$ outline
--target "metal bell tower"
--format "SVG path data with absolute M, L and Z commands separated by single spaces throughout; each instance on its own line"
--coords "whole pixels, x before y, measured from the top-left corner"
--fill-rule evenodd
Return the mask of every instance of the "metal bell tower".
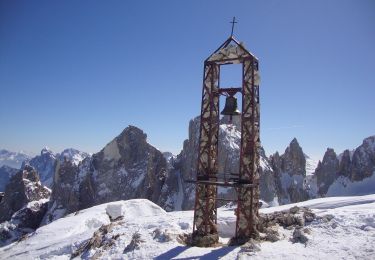
M 201 113 L 198 162 L 196 184 L 196 192 L 194 214 L 194 220 L 192 240 L 193 244 L 199 246 L 211 246 L 218 242 L 217 217 L 216 199 L 218 186 L 233 187 L 237 192 L 237 207 L 236 214 L 237 218 L 235 236 L 232 241 L 240 244 L 246 242 L 249 238 L 258 236 L 257 228 L 259 201 L 259 170 L 260 124 L 258 59 L 233 37 L 233 26 L 232 34 L 219 48 L 204 61 L 204 68 Z M 242 94 L 241 129 L 240 170 L 238 174 L 227 173 L 231 176 L 230 180 L 222 179 L 218 172 L 218 139 L 220 114 L 219 109 L 219 96 L 224 94 L 231 97 L 237 93 Z M 220 88 L 220 67 L 229 64 L 242 64 L 242 85 L 235 88 Z

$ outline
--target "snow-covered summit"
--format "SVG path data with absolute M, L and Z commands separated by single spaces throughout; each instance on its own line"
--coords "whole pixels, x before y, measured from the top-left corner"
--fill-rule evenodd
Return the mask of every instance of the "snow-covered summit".
M 89 154 L 85 152 L 83 152 L 73 148 L 69 148 L 64 150 L 58 155 L 60 161 L 68 160 L 72 162 L 73 164 L 77 165 L 87 157 L 89 156 Z
M 48 146 L 44 146 L 46 147 L 43 147 L 40 153 L 41 155 L 48 154 L 54 154 L 54 153 Z
M 358 197 L 341 197 L 317 199 L 300 203 L 261 209 L 260 213 L 270 213 L 285 210 L 297 205 L 310 208 L 318 217 L 305 227 L 307 241 L 303 243 L 293 243 L 294 231 L 278 226 L 275 230 L 281 235 L 277 242 L 261 242 L 256 246 L 260 251 L 250 250 L 245 247 L 235 246 L 221 246 L 209 248 L 202 248 L 186 246 L 183 241 L 187 234 L 192 232 L 193 211 L 166 212 L 152 202 L 145 200 L 139 200 L 118 201 L 104 204 L 76 212 L 40 228 L 20 241 L 0 248 L 0 255 L 5 259 L 69 259 L 73 257 L 87 259 L 93 258 L 102 259 L 236 259 L 372 259 L 374 253 L 373 248 L 375 241 L 375 195 L 369 195 Z M 221 242 L 225 244 L 234 233 L 236 218 L 233 208 L 218 208 L 218 228 Z

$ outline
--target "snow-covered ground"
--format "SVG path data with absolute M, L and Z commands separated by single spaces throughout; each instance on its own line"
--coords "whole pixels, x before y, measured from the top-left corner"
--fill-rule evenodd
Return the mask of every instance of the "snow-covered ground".
M 309 207 L 319 216 L 323 216 L 307 226 L 311 231 L 308 242 L 304 244 L 290 242 L 293 231 L 279 227 L 279 231 L 282 235 L 282 239 L 276 242 L 263 242 L 259 244 L 261 250 L 257 252 L 248 252 L 244 248 L 223 246 L 212 248 L 187 247 L 181 243 L 181 236 L 192 232 L 193 211 L 186 211 L 166 212 L 158 206 L 147 200 L 140 199 L 107 203 L 74 213 L 40 228 L 23 240 L 0 248 L 0 259 L 70 259 L 71 255 L 79 249 L 84 249 L 78 258 L 123 259 L 269 259 L 375 259 L 375 194 L 363 196 L 351 197 L 334 197 L 317 199 L 299 203 L 269 208 L 261 209 L 261 212 L 266 213 L 287 209 L 295 205 Z M 221 207 L 218 211 L 218 222 L 221 241 L 225 242 L 234 234 L 235 216 L 232 208 Z M 108 231 L 104 232 L 99 248 L 86 245 L 95 232 L 103 225 L 108 225 Z M 129 250 L 133 234 L 139 232 L 139 248 Z M 335 216 L 331 221 L 323 217 L 329 214 Z M 119 215 L 124 218 L 115 220 Z
M 317 167 L 318 163 L 317 161 L 311 158 L 307 155 L 305 153 L 306 165 L 306 175 L 313 175 L 313 174 L 315 171 Z

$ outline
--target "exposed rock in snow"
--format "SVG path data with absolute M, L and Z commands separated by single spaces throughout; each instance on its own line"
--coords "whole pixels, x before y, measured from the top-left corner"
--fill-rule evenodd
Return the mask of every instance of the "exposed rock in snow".
M 39 200 L 49 198 L 50 194 L 50 190 L 46 187 L 42 186 L 39 180 L 39 177 L 35 169 L 27 165 L 10 179 L 10 181 L 6 187 L 4 197 L 0 204 L 0 223 L 6 221 L 10 219 L 14 213 L 21 209 L 30 202 Z
M 283 155 L 280 156 L 278 152 L 271 156 L 270 160 L 273 170 L 275 174 L 275 178 L 277 190 L 277 196 L 280 204 L 284 204 L 292 202 L 297 202 L 307 200 L 309 196 L 306 174 L 306 156 L 303 152 L 296 138 L 294 138 L 286 149 Z
M 69 213 L 74 212 L 80 209 L 79 200 L 79 191 L 76 185 L 78 181 L 78 176 L 79 168 L 72 161 L 68 161 L 60 162 L 59 159 L 56 163 L 56 168 L 55 170 L 53 187 L 51 197 L 49 204 L 47 213 L 44 217 L 42 224 L 50 223 L 50 222 L 63 216 Z
M 4 196 L 0 203 L 0 244 L 3 245 L 9 243 L 34 230 L 39 226 L 44 215 L 47 209 L 47 204 L 49 199 L 50 193 L 49 189 L 41 185 L 38 174 L 32 167 L 27 165 L 12 177 L 6 188 Z
M 163 154 L 164 158 L 168 161 L 166 162 L 169 162 L 175 158 L 175 156 L 170 152 L 163 152 Z
M 361 195 L 375 192 L 374 178 L 375 172 L 375 136 L 371 136 L 364 139 L 362 144 L 353 151 L 346 150 L 337 157 L 329 148 L 323 158 L 323 162 L 319 164 L 315 174 L 318 180 L 317 182 L 319 194 L 322 196 Z
M 57 156 L 60 161 L 61 162 L 66 161 L 64 160 L 71 161 L 74 165 L 78 166 L 80 162 L 84 160 L 85 158 L 90 156 L 88 153 L 80 151 L 76 149 L 72 148 L 69 148 L 64 150 L 59 154 L 57 154 Z
M 315 173 L 317 180 L 318 193 L 321 197 L 322 196 L 326 193 L 329 187 L 334 181 L 336 178 L 337 173 L 339 168 L 339 162 L 337 158 L 337 156 L 333 149 L 329 148 L 328 148 L 323 158 L 323 161 L 318 163 L 318 166 L 315 172 Z
M 9 221 L 6 221 L 0 224 L 0 246 L 2 246 L 13 242 L 21 238 L 27 234 L 32 232 L 38 228 L 47 209 L 48 199 L 42 199 L 38 201 L 34 201 L 30 202 L 22 208 L 14 213 Z
M 372 176 L 375 171 L 375 136 L 371 136 L 365 139 L 364 138 L 362 145 L 355 149 L 352 159 L 352 165 L 350 179 L 354 181 L 360 181 L 368 177 Z
M 40 155 L 36 156 L 29 161 L 23 163 L 23 168 L 25 165 L 29 165 L 33 167 L 34 167 L 39 174 L 41 181 L 45 186 L 51 187 L 53 179 L 53 175 L 56 161 L 56 157 L 57 155 L 51 151 L 48 147 L 44 147 L 41 151 Z
M 78 166 L 79 163 L 85 158 L 89 156 L 87 153 L 71 148 L 66 149 L 60 153 L 55 153 L 47 147 L 44 147 L 41 151 L 40 155 L 35 157 L 28 161 L 23 163 L 23 166 L 27 164 L 31 165 L 33 167 L 38 171 L 42 184 L 48 187 L 52 188 L 53 178 L 57 161 L 63 162 L 67 160 L 67 161 L 71 161 L 74 165 Z
M 374 252 L 373 246 L 375 242 L 375 194 L 361 197 L 322 198 L 291 205 L 261 209 L 260 214 L 269 216 L 269 224 L 274 216 L 279 219 L 267 229 L 264 240 L 251 242 L 255 247 L 222 246 L 207 248 L 188 247 L 184 243 L 184 238 L 193 231 L 191 225 L 186 227 L 186 223 L 193 223 L 193 211 L 166 212 L 156 205 L 146 200 L 138 200 L 120 201 L 100 205 L 71 214 L 52 223 L 40 228 L 20 241 L 0 248 L 0 255 L 5 259 L 70 259 L 73 255 L 86 259 L 96 258 L 101 259 L 186 259 L 206 258 L 211 259 L 352 259 L 372 259 Z M 218 208 L 218 224 L 220 239 L 224 244 L 229 238 L 222 235 L 226 227 L 230 226 L 234 228 L 236 219 L 233 209 L 229 208 Z M 110 204 L 120 205 L 124 210 L 123 216 L 116 221 L 111 221 L 106 210 Z M 307 215 L 302 213 L 306 207 L 311 209 L 313 214 L 312 221 L 305 222 L 306 227 L 298 228 L 301 223 L 294 216 L 302 216 L 305 220 Z M 277 225 L 279 220 L 287 226 Z

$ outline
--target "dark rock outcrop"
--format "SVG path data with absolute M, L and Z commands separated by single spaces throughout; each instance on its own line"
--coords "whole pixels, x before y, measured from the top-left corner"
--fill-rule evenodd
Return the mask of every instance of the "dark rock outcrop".
M 292 203 L 301 201 L 309 199 L 309 194 L 306 187 L 306 156 L 303 152 L 296 138 L 294 138 L 286 149 L 283 155 L 280 156 L 278 152 L 270 157 L 270 162 L 275 175 L 275 179 L 278 199 L 280 204 Z
M 46 212 L 50 194 L 50 190 L 44 186 L 41 185 L 38 174 L 35 169 L 28 165 L 26 165 L 23 170 L 21 170 L 12 177 L 5 190 L 4 198 L 0 201 L 0 246 L 8 244 L 33 231 L 38 228 Z
M 10 220 L 13 214 L 24 207 L 30 202 L 34 201 L 38 201 L 42 199 L 48 199 L 50 195 L 50 190 L 40 184 L 38 173 L 30 166 L 26 165 L 23 170 L 21 170 L 12 177 L 5 190 L 5 194 L 3 199 L 0 204 L 0 223 L 4 221 Z
M 296 138 L 294 138 L 286 149 L 284 154 L 282 156 L 282 163 L 281 168 L 283 172 L 287 172 L 290 175 L 298 175 L 305 176 L 306 174 L 306 159 L 301 147 L 300 146 Z
M 320 193 L 321 196 L 342 196 L 344 195 L 349 196 L 370 194 L 375 192 L 375 135 L 364 139 L 362 144 L 353 151 L 346 150 L 337 157 L 338 163 L 337 167 L 337 161 L 333 159 L 333 154 L 331 159 L 335 162 L 333 166 L 324 171 L 328 174 L 330 171 L 329 178 L 321 178 L 326 182 L 331 183 L 328 188 L 322 189 Z M 316 176 L 321 175 L 321 169 L 317 169 Z M 332 176 L 336 176 L 332 182 Z
M 336 178 L 337 173 L 339 169 L 339 161 L 336 154 L 333 149 L 329 148 L 328 148 L 323 158 L 323 161 L 318 163 L 317 169 L 316 169 L 315 173 L 317 180 L 318 193 L 321 197 L 322 196 L 328 191 L 329 186 L 333 183 Z
M 353 181 L 360 181 L 364 179 L 373 175 L 375 171 L 375 136 L 371 136 L 365 139 L 364 138 L 362 145 L 355 150 L 353 154 L 351 171 L 350 178 Z
M 29 203 L 19 210 L 12 215 L 11 220 L 0 223 L 0 246 L 3 246 L 13 242 L 32 232 L 38 228 L 46 212 L 48 203 L 48 199 L 42 199 L 38 201 L 34 201 Z
M 338 174 L 339 176 L 350 177 L 351 173 L 351 167 L 352 167 L 350 151 L 349 150 L 345 150 L 342 155 L 339 164 Z
M 23 163 L 23 167 L 27 164 L 35 168 L 39 174 L 42 184 L 48 187 L 52 188 L 53 178 L 55 173 L 57 162 L 61 163 L 67 160 L 72 162 L 76 166 L 85 158 L 89 156 L 89 154 L 80 151 L 72 148 L 65 149 L 60 153 L 55 153 L 47 147 L 44 147 L 41 151 L 40 155 L 36 156 L 30 160 Z
M 48 214 L 45 215 L 43 222 L 43 224 L 48 223 L 65 215 L 69 213 L 74 212 L 80 209 L 79 200 L 80 196 L 78 188 L 75 186 L 78 181 L 78 176 L 79 168 L 71 161 L 66 160 L 62 162 L 56 161 L 56 167 L 54 177 L 54 182 L 50 201 Z

